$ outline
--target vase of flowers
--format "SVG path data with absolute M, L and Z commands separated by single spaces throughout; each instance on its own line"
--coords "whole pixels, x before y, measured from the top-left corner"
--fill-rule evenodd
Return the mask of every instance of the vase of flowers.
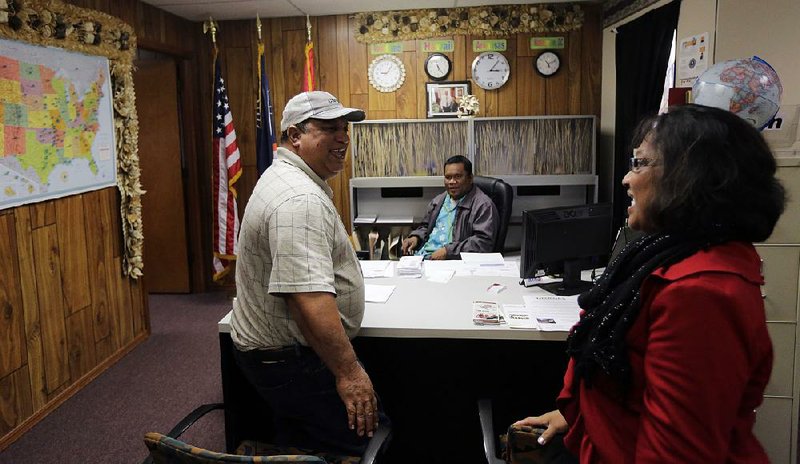
M 473 117 L 479 113 L 479 102 L 476 96 L 470 94 L 466 94 L 458 100 L 458 105 L 457 116 L 460 118 L 469 117 Z

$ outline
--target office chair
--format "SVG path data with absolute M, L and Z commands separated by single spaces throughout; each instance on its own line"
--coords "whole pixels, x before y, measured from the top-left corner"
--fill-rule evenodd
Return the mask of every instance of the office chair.
M 237 454 L 220 453 L 196 447 L 178 440 L 181 434 L 187 430 L 191 425 L 210 411 L 224 409 L 224 404 L 218 403 L 201 405 L 185 417 L 166 435 L 154 432 L 145 433 L 144 441 L 151 454 L 141 464 L 201 464 L 224 463 L 266 463 L 287 464 L 301 462 L 324 464 L 372 464 L 384 452 L 391 431 L 389 426 L 381 424 L 371 439 L 363 456 L 341 456 L 287 447 L 279 447 L 271 444 L 249 441 L 242 442 L 237 449 Z
M 490 197 L 498 211 L 500 222 L 496 234 L 493 252 L 503 252 L 512 210 L 512 206 L 514 193 L 512 187 L 501 179 L 490 177 L 474 175 L 473 178 L 473 183 L 483 191 L 486 195 Z
M 496 435 L 494 429 L 495 420 L 493 413 L 492 402 L 488 399 L 480 399 L 478 403 L 479 417 L 483 439 L 484 452 L 487 464 L 578 464 L 578 460 L 567 451 L 563 443 L 563 434 L 559 434 L 553 437 L 550 442 L 543 446 L 538 444 L 538 438 L 545 429 L 526 426 L 518 426 L 510 425 L 503 436 Z

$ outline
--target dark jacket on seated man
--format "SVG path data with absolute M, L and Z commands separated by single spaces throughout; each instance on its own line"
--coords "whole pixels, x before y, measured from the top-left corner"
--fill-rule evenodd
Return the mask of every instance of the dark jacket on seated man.
M 473 183 L 472 189 L 464 195 L 463 200 L 458 204 L 455 219 L 452 242 L 446 245 L 447 259 L 453 259 L 458 258 L 461 252 L 492 252 L 499 219 L 499 215 L 491 199 Z M 419 237 L 421 245 L 426 242 L 435 223 L 448 192 L 443 192 L 432 200 L 420 226 L 409 235 Z

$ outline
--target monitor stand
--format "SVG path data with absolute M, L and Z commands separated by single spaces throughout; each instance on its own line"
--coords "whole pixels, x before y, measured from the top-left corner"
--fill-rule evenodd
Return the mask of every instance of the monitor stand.
M 539 287 L 553 294 L 560 296 L 570 296 L 579 294 L 588 290 L 593 286 L 593 282 L 581 281 L 581 260 L 568 260 L 564 262 L 564 271 L 562 281 L 539 285 Z

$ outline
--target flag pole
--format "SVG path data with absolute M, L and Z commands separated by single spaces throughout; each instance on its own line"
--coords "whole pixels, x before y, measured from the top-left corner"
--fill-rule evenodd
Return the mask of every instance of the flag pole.
M 213 46 L 213 52 L 215 56 L 217 52 L 217 42 L 216 40 L 217 24 L 210 15 L 208 20 L 204 21 L 203 26 L 203 30 L 204 34 L 210 33 Z
M 238 252 L 238 242 L 239 222 L 235 184 L 242 174 L 242 164 L 224 79 L 222 78 L 221 65 L 219 61 L 216 34 L 219 25 L 210 17 L 203 25 L 204 33 L 210 33 L 213 45 L 212 52 L 213 84 L 212 99 L 212 188 L 213 214 L 212 226 L 213 280 L 219 283 L 227 275 L 236 259 Z

